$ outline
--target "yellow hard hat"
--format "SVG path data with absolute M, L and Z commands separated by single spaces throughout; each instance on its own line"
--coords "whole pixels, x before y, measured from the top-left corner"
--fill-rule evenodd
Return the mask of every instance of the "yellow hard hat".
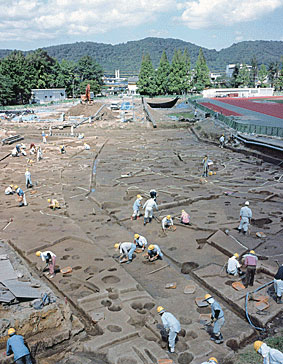
M 11 184 L 10 187 L 13 188 L 14 186 L 15 185 Z
M 235 253 L 234 256 L 238 259 L 239 258 L 239 254 L 237 253 Z
M 10 328 L 9 330 L 8 328 L 8 335 L 10 336 L 14 334 L 15 334 L 16 330 L 14 328 Z
M 185 212 L 185 210 L 182 210 L 182 212 Z
M 209 358 L 209 362 L 212 361 L 213 361 L 218 364 L 218 360 L 214 357 L 210 357 L 212 358 Z
M 28 171 L 28 168 L 26 168 L 26 171 Z
M 206 294 L 204 298 L 204 300 L 209 300 L 207 299 L 211 298 L 213 297 L 209 294 Z
M 166 217 L 167 219 L 171 219 L 171 215 L 167 215 Z
M 136 239 L 137 239 L 141 236 L 139 234 L 135 234 L 134 237 Z
M 18 187 L 19 186 L 15 185 L 14 188 L 17 189 Z
M 136 197 L 138 198 L 136 199 L 142 199 L 142 197 L 139 193 Z
M 165 309 L 161 306 L 158 306 L 157 309 L 158 314 L 159 313 Z
M 250 250 L 250 251 L 251 254 L 255 254 L 255 251 L 254 250 Z
M 63 145 L 60 145 L 60 148 L 63 148 Z
M 114 247 L 115 249 L 119 249 L 120 244 L 119 243 L 115 243 Z
M 51 201 L 51 199 L 46 200 L 48 201 L 49 204 Z
M 38 251 L 34 254 L 36 254 L 36 256 L 40 257 L 41 255 L 41 251 Z
M 261 341 L 255 341 L 253 347 L 254 345 L 254 349 L 257 353 L 258 351 L 262 345 L 264 343 Z
M 151 244 L 148 246 L 148 250 L 153 250 L 154 249 L 154 245 L 152 244 Z
M 210 170 L 208 174 L 210 175 L 208 176 L 210 176 L 214 175 L 213 174 L 212 170 L 211 172 Z

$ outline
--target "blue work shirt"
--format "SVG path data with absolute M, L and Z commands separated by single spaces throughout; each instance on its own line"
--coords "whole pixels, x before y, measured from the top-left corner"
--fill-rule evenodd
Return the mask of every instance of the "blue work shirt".
M 224 315 L 223 311 L 220 306 L 218 302 L 216 301 L 214 301 L 211 305 L 212 317 L 215 318 L 215 311 L 219 311 L 218 310 L 220 311 L 218 316 L 217 319 L 219 319 L 223 317 L 224 317 Z
M 17 189 L 17 193 L 19 196 L 23 196 L 24 194 L 23 190 L 20 188 Z
M 6 356 L 13 354 L 11 353 L 14 353 L 14 361 L 15 361 L 29 354 L 31 354 L 30 353 L 27 347 L 24 343 L 24 339 L 23 336 L 14 334 L 8 339 L 7 344 Z
M 180 322 L 176 319 L 174 315 L 168 312 L 164 312 L 161 316 L 161 318 L 164 328 L 174 332 L 179 333 L 181 329 L 180 324 Z
M 163 253 L 161 251 L 160 247 L 158 245 L 154 245 L 154 249 L 152 250 L 155 256 L 156 255 L 158 254 L 161 258 L 163 257 Z
M 140 206 L 141 208 L 141 203 L 139 199 L 136 199 L 136 200 L 133 205 L 133 210 L 135 211 L 139 210 Z

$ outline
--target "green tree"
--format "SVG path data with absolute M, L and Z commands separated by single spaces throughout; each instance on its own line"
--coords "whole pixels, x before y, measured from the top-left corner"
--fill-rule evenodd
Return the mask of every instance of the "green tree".
M 66 92 L 68 96 L 73 96 L 73 90 L 77 87 L 79 83 L 78 76 L 75 71 L 76 66 L 75 62 L 66 60 L 63 59 L 59 64 L 58 75 L 57 77 L 55 86 L 59 88 L 66 88 Z
M 268 78 L 271 85 L 271 87 L 273 87 L 279 72 L 279 63 L 277 62 L 271 62 L 268 67 Z
M 13 89 L 14 87 L 15 86 L 13 81 L 10 76 L 8 76 L 2 73 L 1 66 L 1 62 L 0 64 L 0 86 L 1 84 L 0 91 L 0 105 L 8 105 L 12 103 L 15 96 L 14 93 Z
M 43 49 L 39 49 L 31 53 L 26 56 L 26 60 L 29 70 L 30 88 L 51 88 L 55 86 L 56 81 L 58 74 L 58 68 L 56 62 L 56 60 L 49 56 L 46 51 L 42 50 Z
M 196 64 L 193 80 L 193 85 L 195 89 L 199 92 L 208 87 L 211 86 L 210 77 L 210 73 L 203 53 L 202 48 L 200 48 L 198 58 Z
M 95 80 L 84 80 L 79 84 L 80 94 L 85 94 L 87 85 L 89 84 L 90 86 L 90 91 L 94 93 L 94 95 L 95 95 L 101 92 L 101 85 Z
M 265 65 L 263 63 L 260 67 L 259 71 L 258 72 L 258 82 L 261 88 L 262 87 L 266 87 L 269 85 L 266 82 L 268 76 L 268 72 Z
M 103 71 L 101 67 L 92 57 L 88 56 L 83 56 L 85 57 L 80 58 L 76 66 L 76 73 L 77 73 L 79 77 L 81 82 L 85 80 L 96 80 L 98 84 L 102 85 L 102 81 Z
M 171 65 L 169 77 L 169 92 L 172 94 L 182 94 L 189 89 L 190 73 L 190 58 L 186 49 L 182 55 L 181 50 L 175 50 Z
M 238 77 L 240 68 L 239 64 L 236 64 L 233 71 L 230 83 L 231 83 L 231 87 L 234 88 L 238 88 L 239 84 L 238 81 Z
M 151 59 L 149 54 L 147 54 L 142 57 L 142 61 L 139 75 L 139 79 L 137 84 L 138 88 L 138 92 L 142 95 L 156 96 L 157 92 L 156 75 L 152 64 Z
M 258 74 L 258 69 L 257 60 L 255 56 L 253 56 L 251 60 L 251 68 L 252 66 L 250 73 L 250 77 L 249 86 L 254 88 L 255 87 Z
M 250 80 L 250 73 L 248 68 L 246 64 L 245 63 L 241 65 L 236 81 L 237 81 L 238 87 L 248 87 Z
M 276 90 L 278 91 L 282 91 L 283 89 L 283 56 L 281 59 L 281 67 L 278 73 L 278 77 L 277 77 L 275 82 L 274 85 Z
M 31 84 L 30 70 L 27 62 L 25 58 L 23 53 L 19 51 L 14 51 L 5 58 L 1 60 L 0 74 L 6 77 L 6 86 L 7 82 L 12 88 L 13 100 L 9 100 L 11 104 L 21 103 L 21 104 L 29 102 L 31 91 L 30 82 Z M 11 90 L 10 88 L 9 94 L 11 94 Z M 10 79 L 12 82 L 7 81 Z
M 165 51 L 163 51 L 162 56 L 161 55 L 159 66 L 156 73 L 156 80 L 157 90 L 158 94 L 163 95 L 168 93 L 169 89 L 169 80 L 170 68 L 170 64 L 169 62 Z

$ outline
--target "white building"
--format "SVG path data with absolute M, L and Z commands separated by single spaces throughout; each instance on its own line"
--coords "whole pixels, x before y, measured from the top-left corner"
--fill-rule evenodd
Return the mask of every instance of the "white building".
M 237 64 L 228 64 L 226 67 L 226 76 L 230 78 L 232 77 L 234 71 Z M 250 72 L 252 68 L 252 66 L 248 65 L 247 65 L 245 66 L 247 67 Z M 243 66 L 243 64 L 240 64 L 239 67 L 240 70 Z
M 267 96 L 265 97 L 273 96 L 274 89 L 272 88 L 228 88 L 216 89 L 210 88 L 212 89 L 207 89 L 202 92 L 204 98 L 225 97 L 240 97 L 238 98 L 247 97 L 252 97 Z
M 54 100 L 54 102 L 64 100 L 66 99 L 66 95 L 65 88 L 55 88 L 53 89 L 32 89 L 31 92 L 31 100 L 30 98 L 31 103 L 41 103 L 39 104 L 48 103 Z
M 134 77 L 129 77 L 128 80 L 128 94 L 135 95 L 137 94 L 137 90 L 138 88 L 137 83 L 139 78 L 137 77 L 139 76 L 132 76 Z

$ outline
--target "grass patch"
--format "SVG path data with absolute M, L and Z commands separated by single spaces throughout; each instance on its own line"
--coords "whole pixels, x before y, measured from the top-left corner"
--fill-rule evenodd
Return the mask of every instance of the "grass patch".
M 262 363 L 263 359 L 261 355 L 255 352 L 254 348 L 253 350 L 253 345 L 249 345 L 246 349 L 244 353 L 239 353 L 235 355 L 235 364 L 257 364 Z M 283 336 L 281 335 L 282 336 L 271 337 L 263 341 L 267 344 L 267 345 L 282 352 L 283 350 Z
M 175 116 L 179 118 L 182 117 L 191 119 L 194 118 L 194 114 L 191 112 L 180 112 L 178 113 L 170 113 L 169 117 L 170 116 Z
M 272 102 L 279 103 L 283 104 L 283 99 L 271 99 L 273 100 L 269 99 L 265 101 L 271 102 L 274 103 Z

